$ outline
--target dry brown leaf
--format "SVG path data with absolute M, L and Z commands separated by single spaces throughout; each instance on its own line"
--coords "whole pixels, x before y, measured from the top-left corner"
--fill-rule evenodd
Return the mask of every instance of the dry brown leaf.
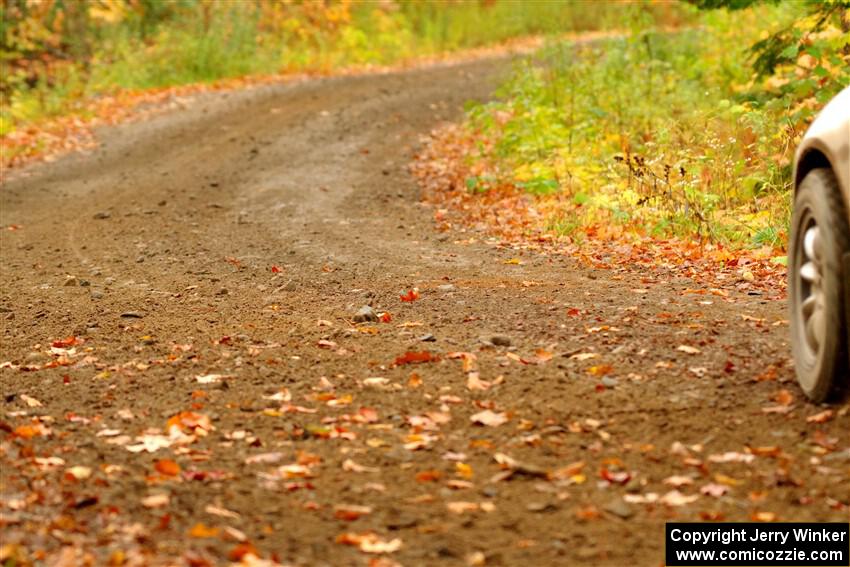
M 166 493 L 156 493 L 146 497 L 141 500 L 142 505 L 147 508 L 160 508 L 168 505 L 170 501 L 170 496 Z
M 700 349 L 687 345 L 680 345 L 675 349 L 678 351 L 693 355 L 702 353 Z
M 488 426 L 495 427 L 503 424 L 508 421 L 507 415 L 503 412 L 494 412 L 490 410 L 485 410 L 471 416 L 470 419 L 473 423 Z
M 807 417 L 806 420 L 807 423 L 815 423 L 819 424 L 824 423 L 832 419 L 834 415 L 834 411 L 831 409 L 827 409 L 823 411 L 812 415 Z

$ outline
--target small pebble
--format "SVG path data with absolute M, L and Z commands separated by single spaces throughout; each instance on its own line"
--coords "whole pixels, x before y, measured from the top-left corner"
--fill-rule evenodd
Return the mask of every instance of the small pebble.
M 489 498 L 493 498 L 497 496 L 498 494 L 498 490 L 493 486 L 485 486 L 481 491 L 481 493 L 485 496 Z
M 379 320 L 377 314 L 372 307 L 368 305 L 364 305 L 364 306 L 360 308 L 354 316 L 353 320 L 358 323 L 367 322 L 375 322 Z
M 620 498 L 616 498 L 605 505 L 604 510 L 614 515 L 623 519 L 628 519 L 634 515 L 634 511 L 629 504 L 628 504 Z
M 528 511 L 536 513 L 551 512 L 558 510 L 558 506 L 551 502 L 535 502 L 527 504 L 526 508 Z

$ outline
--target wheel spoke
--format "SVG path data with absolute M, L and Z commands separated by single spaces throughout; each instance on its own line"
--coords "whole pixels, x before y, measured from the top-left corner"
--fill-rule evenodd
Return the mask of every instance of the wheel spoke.
M 813 351 L 818 352 L 823 336 L 823 321 L 824 323 L 823 310 L 820 308 L 816 308 L 813 314 L 806 320 L 806 339 Z
M 819 278 L 819 271 L 815 263 L 810 261 L 803 264 L 800 270 L 800 277 L 807 282 L 811 284 L 816 282 Z
M 820 264 L 822 256 L 822 244 L 820 236 L 820 231 L 818 226 L 813 226 L 806 230 L 804 237 L 804 251 L 807 257 L 812 260 L 818 265 Z
M 808 319 L 815 311 L 817 307 L 817 298 L 813 295 L 808 296 L 802 304 L 801 309 L 802 315 L 804 319 Z

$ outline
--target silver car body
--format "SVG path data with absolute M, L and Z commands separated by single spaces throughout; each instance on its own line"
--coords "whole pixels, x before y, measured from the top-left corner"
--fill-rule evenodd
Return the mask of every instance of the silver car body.
M 825 106 L 807 131 L 796 152 L 794 176 L 795 191 L 810 170 L 820 167 L 829 167 L 834 172 L 842 191 L 849 222 L 850 220 L 850 86 L 845 88 Z

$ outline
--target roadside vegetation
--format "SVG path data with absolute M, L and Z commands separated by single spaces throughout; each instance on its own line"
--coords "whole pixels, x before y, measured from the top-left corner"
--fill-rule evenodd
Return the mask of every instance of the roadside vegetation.
M 433 197 L 457 200 L 451 191 L 460 191 L 467 211 L 500 195 L 525 194 L 515 214 L 523 219 L 508 222 L 511 212 L 502 209 L 499 223 L 502 233 L 516 231 L 553 236 L 579 243 L 589 238 L 629 242 L 674 238 L 722 246 L 758 248 L 781 263 L 790 212 L 791 167 L 795 145 L 818 110 L 850 80 L 850 21 L 845 2 L 789 2 L 746 6 L 740 10 L 692 10 L 692 25 L 677 31 L 659 30 L 650 16 L 639 8 L 625 11 L 632 32 L 619 38 L 583 43 L 554 42 L 537 55 L 521 63 L 501 90 L 499 101 L 471 108 L 463 125 L 442 130 L 432 142 L 429 156 L 451 156 L 438 167 L 442 173 L 420 171 L 423 177 L 441 176 L 448 184 L 431 183 Z M 702 7 L 731 3 L 706 1 Z M 474 198 L 490 192 L 488 199 Z

